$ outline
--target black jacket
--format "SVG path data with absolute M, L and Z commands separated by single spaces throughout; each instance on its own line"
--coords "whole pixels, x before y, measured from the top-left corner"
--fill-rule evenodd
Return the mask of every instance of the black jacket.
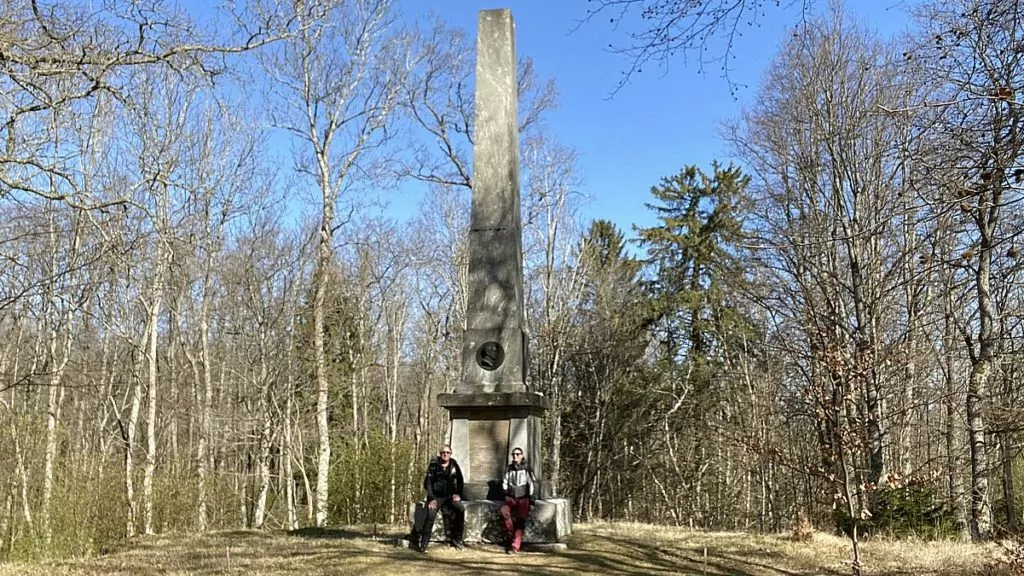
M 439 458 L 435 457 L 430 461 L 424 481 L 424 488 L 426 492 L 428 501 L 450 497 L 457 494 L 462 498 L 463 486 L 463 476 L 460 467 L 455 459 L 451 457 L 447 471 L 442 465 Z

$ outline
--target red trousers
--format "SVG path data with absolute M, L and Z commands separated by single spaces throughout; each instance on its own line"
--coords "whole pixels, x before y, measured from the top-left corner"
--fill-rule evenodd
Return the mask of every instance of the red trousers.
M 530 508 L 530 499 L 527 497 L 522 498 L 506 497 L 505 502 L 499 509 L 499 513 L 503 520 L 506 533 L 511 542 L 511 549 L 518 552 L 522 543 L 526 521 Z

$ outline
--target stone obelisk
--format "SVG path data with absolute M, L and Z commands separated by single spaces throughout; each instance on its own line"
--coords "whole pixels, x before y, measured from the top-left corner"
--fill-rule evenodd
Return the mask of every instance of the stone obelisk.
M 519 135 L 514 22 L 509 9 L 481 10 L 478 25 L 471 217 L 469 236 L 468 295 L 465 338 L 462 353 L 463 377 L 453 393 L 438 395 L 438 404 L 448 410 L 451 421 L 451 447 L 466 479 L 465 498 L 476 503 L 467 510 L 466 540 L 483 540 L 497 521 L 496 502 L 502 500 L 501 479 L 512 448 L 521 447 L 535 470 L 540 501 L 535 509 L 526 542 L 556 542 L 570 531 L 568 501 L 550 498 L 543 479 L 542 417 L 549 404 L 545 396 L 530 389 L 527 383 L 528 353 L 524 308 L 524 286 L 519 174 Z
M 538 476 L 542 478 L 540 445 L 541 417 L 548 404 L 546 397 L 527 389 L 527 339 L 525 329 L 519 174 L 519 143 L 514 23 L 509 9 L 480 11 L 478 28 L 472 189 L 472 209 L 469 236 L 468 290 L 465 337 L 462 354 L 463 374 L 455 393 L 438 395 L 438 404 L 448 409 L 452 420 L 451 446 L 467 480 L 466 495 L 472 499 L 499 499 L 500 480 L 512 447 L 523 447 Z

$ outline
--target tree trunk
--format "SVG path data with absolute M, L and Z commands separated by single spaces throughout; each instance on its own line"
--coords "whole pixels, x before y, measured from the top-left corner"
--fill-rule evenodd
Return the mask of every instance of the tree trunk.
M 29 498 L 29 476 L 19 438 L 12 412 L 10 425 L 14 446 L 18 476 L 20 483 L 20 495 L 22 503 L 22 516 L 30 532 L 33 526 L 33 515 L 31 509 L 31 504 Z
M 852 294 L 855 314 L 854 339 L 856 369 L 861 373 L 857 379 L 862 383 L 864 398 L 864 431 L 867 456 L 867 482 L 878 485 L 884 471 L 883 437 L 881 417 L 880 385 L 875 367 L 877 342 L 874 327 L 875 323 L 871 299 L 870 272 L 863 268 L 870 262 L 870 256 L 864 253 L 866 249 L 863 244 L 867 242 L 859 237 L 863 233 L 858 213 L 861 201 L 860 194 L 855 194 L 854 199 L 854 215 L 849 225 L 850 242 L 848 247 L 849 253 Z
M 970 459 L 971 486 L 970 526 L 972 539 L 979 541 L 987 539 L 991 531 L 991 514 L 988 489 L 988 459 L 986 447 L 986 426 L 983 411 L 989 377 L 994 367 L 997 342 L 996 329 L 996 313 L 990 286 L 993 251 L 992 236 L 996 216 L 983 207 L 978 206 L 980 232 L 979 263 L 975 278 L 979 314 L 978 335 L 978 354 L 973 357 L 966 398 L 966 410 Z
M 908 263 L 906 272 L 908 276 L 905 292 L 908 313 L 906 338 L 904 344 L 905 365 L 904 380 L 901 389 L 901 399 L 902 409 L 896 410 L 896 427 L 898 437 L 896 467 L 905 478 L 913 472 L 914 464 L 911 460 L 912 449 L 911 436 L 911 417 L 914 404 L 914 391 L 917 385 L 917 347 L 918 283 L 910 278 L 913 273 L 913 266 Z M 913 238 L 913 231 L 908 229 L 905 233 L 905 239 L 909 240 Z M 914 259 L 908 257 L 909 262 Z
M 22 515 L 29 532 L 33 527 L 33 516 L 28 492 L 30 484 L 28 470 L 25 463 L 25 458 L 21 445 L 17 426 L 15 420 L 15 398 L 14 394 L 15 388 L 14 384 L 18 382 L 20 363 L 20 355 L 15 353 L 8 383 L 11 391 L 11 403 L 7 406 L 0 398 L 0 405 L 5 405 L 8 410 L 10 418 L 9 422 L 11 438 L 14 450 L 17 473 L 20 486 L 20 494 L 22 505 Z M 24 324 L 19 322 L 13 349 L 16 352 L 20 347 L 24 333 Z M 39 333 L 36 340 L 37 345 L 42 334 Z M 10 536 L 13 540 L 13 531 Z
M 979 541 L 987 539 L 991 529 L 991 511 L 989 506 L 988 483 L 988 461 L 986 451 L 985 424 L 982 410 L 983 396 L 985 385 L 990 373 L 991 365 L 989 361 L 978 361 L 973 364 L 969 378 L 966 402 L 968 437 L 970 450 L 971 495 L 970 502 L 970 528 L 972 540 Z
M 165 294 L 165 269 L 169 248 L 165 243 L 169 241 L 169 191 L 165 187 L 154 189 L 156 212 L 154 226 L 156 230 L 153 264 L 153 283 L 151 287 L 150 301 L 147 308 L 148 333 L 145 357 L 147 368 L 147 414 L 146 431 L 147 447 L 144 470 L 143 485 L 143 530 L 146 535 L 155 534 L 154 517 L 153 489 L 155 476 L 157 451 L 157 415 L 158 347 L 159 327 L 163 301 Z
M 57 451 L 57 439 L 56 432 L 60 417 L 61 406 L 64 395 L 64 389 L 61 380 L 70 355 L 72 341 L 71 326 L 65 325 L 65 340 L 61 358 L 57 359 L 56 340 L 58 335 L 54 332 L 50 344 L 50 350 L 54 365 L 50 378 L 48 393 L 43 483 L 43 496 L 41 520 L 46 544 L 49 548 L 52 541 L 51 506 L 52 502 L 54 465 Z
M 299 437 L 297 439 L 298 453 L 296 460 L 299 466 L 299 470 L 302 478 L 306 502 L 306 509 L 307 523 L 314 523 L 315 511 L 314 495 L 304 461 L 305 445 L 302 439 L 302 430 L 301 426 L 295 429 Z
M 15 482 L 11 479 L 8 483 L 8 488 L 5 492 L 3 510 L 3 514 L 0 518 L 0 553 L 2 553 L 5 543 L 13 540 L 14 526 L 14 500 L 16 499 L 15 490 Z M 5 556 L 10 556 L 10 550 L 8 552 Z
M 955 400 L 957 396 L 955 386 L 955 377 L 953 371 L 953 358 L 947 348 L 946 359 L 947 368 L 946 379 L 946 397 L 944 401 L 946 409 L 945 441 L 946 447 L 946 462 L 948 485 L 948 500 L 954 517 L 954 527 L 962 541 L 971 538 L 965 512 L 965 507 L 960 480 L 960 459 L 958 455 L 961 445 L 960 429 L 961 424 Z
M 180 396 L 179 388 L 177 362 L 177 351 L 180 337 L 178 313 L 180 309 L 180 295 L 176 295 L 168 307 L 168 331 L 166 372 L 167 390 L 167 396 L 171 405 L 178 406 L 183 405 L 183 400 Z M 176 477 L 180 469 L 179 425 L 179 419 L 177 411 L 172 411 L 168 423 L 170 462 L 170 473 Z M 191 418 L 192 410 L 188 410 L 188 417 Z
M 1015 497 L 1013 468 L 1014 452 L 1012 449 L 1012 440 L 1010 434 L 1002 433 L 1000 439 L 1000 451 L 1002 472 L 1003 476 L 1002 481 L 1004 510 L 1005 514 L 1005 530 L 1011 534 L 1016 533 Z
M 423 365 L 422 369 L 421 392 L 418 404 L 416 425 L 414 431 L 414 446 L 413 457 L 409 459 L 406 472 L 407 478 L 414 479 L 415 467 L 421 460 L 421 456 L 425 454 L 424 433 L 428 425 L 428 413 L 430 409 L 430 401 L 433 395 L 432 390 L 431 369 Z M 439 337 L 440 329 L 435 329 L 434 334 L 435 338 Z M 415 488 L 412 489 L 415 500 Z
M 388 431 L 390 447 L 390 493 L 388 522 L 393 525 L 396 521 L 397 474 L 398 468 L 396 449 L 398 434 L 399 411 L 398 392 L 399 385 L 402 341 L 407 318 L 407 311 L 404 294 L 399 293 L 397 301 L 390 304 L 393 309 L 389 314 L 388 345 L 389 382 L 388 387 Z
M 331 452 L 329 422 L 329 385 L 326 370 L 325 339 L 325 306 L 328 271 L 331 267 L 333 254 L 332 243 L 333 230 L 334 198 L 329 185 L 331 174 L 322 158 L 321 163 L 321 184 L 323 193 L 322 220 L 318 238 L 313 307 L 314 331 L 314 348 L 316 391 L 316 420 L 319 445 L 317 463 L 316 498 L 315 512 L 316 516 L 316 526 L 321 528 L 327 525 L 329 478 Z
M 56 439 L 58 384 L 51 382 L 48 391 L 48 395 L 44 465 L 43 478 L 43 493 L 40 518 L 44 535 L 44 539 L 47 547 L 51 546 L 52 538 L 52 529 L 50 512 L 53 486 L 53 469 L 56 452 Z
M 139 412 L 141 408 L 142 386 L 141 363 L 141 354 L 140 359 L 135 362 L 133 373 L 133 384 L 131 394 L 129 418 L 123 434 L 125 442 L 125 483 L 126 499 L 128 507 L 128 517 L 126 523 L 126 539 L 135 537 L 135 524 L 138 514 L 138 503 L 134 488 L 134 474 L 135 470 L 134 453 Z
M 298 527 L 295 503 L 295 485 L 292 461 L 293 456 L 292 441 L 292 390 L 290 384 L 286 401 L 284 419 L 284 432 L 282 442 L 282 473 L 285 492 L 286 516 L 286 530 L 294 530 Z
M 146 356 L 147 368 L 147 424 L 146 428 L 147 446 L 143 483 L 143 526 L 145 535 L 154 535 L 153 489 L 156 465 L 157 446 L 156 438 L 157 396 L 157 353 L 159 320 L 163 296 L 163 280 L 162 276 L 163 258 L 158 254 L 157 261 L 156 279 L 154 284 L 150 315 L 149 333 Z M 157 249 L 162 255 L 162 247 Z
M 292 459 L 294 457 L 292 427 L 292 418 L 295 387 L 293 361 L 293 354 L 287 353 L 286 377 L 287 381 L 285 405 L 283 421 L 283 434 L 281 452 L 282 466 L 283 470 L 282 474 L 285 491 L 286 517 L 286 530 L 294 530 L 298 528 L 295 504 L 295 486 Z M 287 350 L 293 350 L 293 326 L 289 333 Z
M 352 444 L 353 456 L 356 462 L 361 462 L 361 449 L 362 445 L 360 427 L 359 404 L 361 400 L 360 389 L 360 381 L 363 377 L 364 367 L 359 367 L 356 374 L 353 374 L 350 380 L 350 384 L 352 407 Z M 352 472 L 352 477 L 354 501 L 351 507 L 352 512 L 356 518 L 360 518 L 362 511 L 362 475 L 358 466 Z M 350 356 L 354 366 L 359 356 L 352 349 Z
M 72 324 L 75 303 L 65 301 L 49 337 L 48 353 L 50 374 L 48 391 L 41 519 L 46 544 L 48 548 L 52 541 L 51 507 L 52 501 L 54 465 L 57 453 L 57 430 L 60 420 L 61 405 L 64 397 L 63 376 L 69 360 L 74 339 L 75 328 Z M 73 262 L 77 258 L 81 240 L 80 228 L 75 222 L 72 226 L 72 239 L 68 247 L 67 257 Z M 51 263 L 51 273 L 55 273 L 58 265 L 58 232 L 51 218 L 50 228 L 53 251 Z M 54 303 L 62 296 L 51 292 L 57 288 L 51 285 L 47 288 L 49 296 Z M 63 336 L 63 344 L 58 351 L 58 342 Z M 54 311 L 61 309 L 56 305 Z
M 260 365 L 258 377 L 259 387 L 258 413 L 260 423 L 258 467 L 259 483 L 253 517 L 253 524 L 255 528 L 262 529 L 265 521 L 266 501 L 270 486 L 271 474 L 270 456 L 272 443 L 272 426 L 269 397 L 270 393 L 270 378 L 267 363 L 267 337 L 264 329 L 260 335 Z
M 209 505 L 209 476 L 212 469 L 212 444 L 213 440 L 212 419 L 213 390 L 212 373 L 209 344 L 209 276 L 211 268 L 207 267 L 200 310 L 199 333 L 200 355 L 198 364 L 201 368 L 201 396 L 199 400 L 200 414 L 199 430 L 197 446 L 197 522 L 199 531 L 203 532 L 209 529 L 208 511 Z M 193 361 L 193 373 L 199 379 L 200 374 L 196 367 L 197 363 Z M 213 265 L 208 258 L 207 265 Z

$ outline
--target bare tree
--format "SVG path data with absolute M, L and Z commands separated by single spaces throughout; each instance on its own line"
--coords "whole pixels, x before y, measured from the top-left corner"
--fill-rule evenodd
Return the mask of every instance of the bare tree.
M 48 276 L 62 279 L 60 283 L 48 282 L 44 294 L 46 303 L 42 313 L 52 325 L 48 326 L 46 365 L 49 375 L 47 386 L 46 431 L 42 503 L 40 516 L 46 544 L 50 545 L 52 538 L 51 511 L 54 480 L 54 469 L 58 448 L 57 427 L 60 422 L 62 405 L 65 395 L 64 374 L 69 362 L 75 338 L 80 328 L 75 318 L 83 309 L 91 291 L 88 283 L 82 281 L 82 272 L 58 276 L 53 273 L 59 260 L 67 258 L 73 267 L 78 268 L 77 260 L 83 257 L 84 217 L 72 215 L 67 228 L 58 223 L 59 216 L 50 210 L 47 230 L 51 249 Z M 61 237 L 67 238 L 68 246 L 62 246 Z
M 678 55 L 686 58 L 695 53 L 700 71 L 709 64 L 718 63 L 725 77 L 729 79 L 731 60 L 735 57 L 734 46 L 737 36 L 742 35 L 743 28 L 757 26 L 767 10 L 781 10 L 800 3 L 805 14 L 811 7 L 814 0 L 789 0 L 785 2 L 760 0 L 593 0 L 581 23 L 594 23 L 606 18 L 613 27 L 626 29 L 629 43 L 617 46 L 611 45 L 612 50 L 624 56 L 629 63 L 617 85 L 616 91 L 626 85 L 635 74 L 641 73 L 644 67 L 652 62 L 666 67 L 669 61 Z M 713 49 L 716 38 L 725 44 L 721 50 Z M 730 79 L 730 89 L 735 93 L 735 86 Z M 639 26 L 635 26 L 633 18 L 639 18 Z
M 256 455 L 257 486 L 253 504 L 252 526 L 263 529 L 269 514 L 268 499 L 272 485 L 272 467 L 271 452 L 280 434 L 287 434 L 291 424 L 289 415 L 280 409 L 280 401 L 284 396 L 286 405 L 291 394 L 286 384 L 294 379 L 289 372 L 289 362 L 292 319 L 297 301 L 297 289 L 302 277 L 291 272 L 301 267 L 296 242 L 288 236 L 272 201 L 258 201 L 248 210 L 247 229 L 232 260 L 230 298 L 240 304 L 236 321 L 248 344 L 245 354 L 247 362 L 255 367 L 252 376 L 256 398 L 255 415 L 250 436 Z M 281 476 L 286 498 L 294 497 L 289 488 L 293 481 L 290 471 Z M 285 470 L 291 468 L 291 447 L 287 442 L 280 457 L 289 459 L 282 463 Z M 294 527 L 294 506 L 290 501 L 285 504 L 290 516 L 286 525 Z
M 469 197 L 457 187 L 449 185 L 432 185 L 423 200 L 418 217 L 412 226 L 417 280 L 415 297 L 419 307 L 416 333 L 420 336 L 412 340 L 416 350 L 414 358 L 423 364 L 414 440 L 417 466 L 427 459 L 435 446 L 447 437 L 448 419 L 436 418 L 441 412 L 434 402 L 434 391 L 452 392 L 461 376 L 461 345 L 467 307 L 468 281 L 468 233 L 470 210 Z M 413 471 L 411 462 L 409 472 Z
M 95 6 L 78 3 L 44 3 L 32 0 L 5 3 L 0 10 L 0 20 L 5 24 L 0 34 L 4 57 L 0 72 L 0 117 L 0 135 L 6 146 L 0 146 L 0 180 L 6 189 L 0 200 L 5 201 L 22 194 L 56 200 L 81 208 L 97 208 L 131 200 L 129 191 L 100 197 L 75 177 L 74 156 L 55 157 L 40 153 L 52 141 L 47 131 L 41 129 L 50 110 L 94 107 L 105 101 L 126 102 L 133 98 L 134 72 L 151 67 L 168 67 L 180 73 L 215 75 L 225 71 L 224 57 L 264 46 L 280 38 L 276 19 L 249 15 L 237 43 L 206 38 L 184 12 L 157 0 L 129 1 L 116 0 Z M 56 189 L 46 185 L 47 178 L 57 179 L 62 185 Z
M 552 494 L 557 494 L 561 460 L 564 358 L 573 335 L 574 311 L 579 307 L 585 273 L 583 264 L 579 259 L 581 250 L 579 216 L 581 178 L 578 174 L 575 152 L 542 135 L 527 138 L 524 144 L 524 161 L 527 191 L 524 212 L 524 257 L 531 291 L 527 313 L 536 337 L 536 352 L 531 354 L 531 363 L 536 381 L 530 384 L 551 398 L 549 449 L 547 453 L 550 465 L 545 476 Z
M 354 311 L 358 316 L 359 340 L 363 342 L 364 356 L 358 366 L 353 367 L 363 380 L 371 367 L 381 375 L 377 393 L 369 395 L 367 390 L 361 388 L 353 397 L 353 403 L 358 399 L 364 411 L 377 400 L 382 410 L 380 421 L 388 447 L 388 467 L 386 517 L 389 523 L 395 523 L 399 488 L 397 450 L 399 441 L 402 406 L 405 402 L 403 381 L 408 375 L 404 369 L 403 352 L 406 348 L 411 299 L 409 278 L 412 259 L 407 242 L 402 239 L 395 226 L 389 223 L 369 222 L 359 233 L 359 237 L 354 247 L 355 268 L 359 271 L 354 288 L 358 296 L 352 299 L 361 303 Z M 371 416 L 360 416 L 364 435 L 375 418 Z M 362 475 L 358 474 L 359 481 L 363 481 Z
M 472 147 L 474 135 L 475 106 L 473 81 L 475 66 L 475 50 L 462 32 L 437 24 L 424 44 L 424 55 L 403 90 L 402 103 L 416 126 L 423 130 L 423 141 L 414 140 L 411 159 L 399 168 L 401 174 L 430 183 L 467 191 L 471 188 Z M 517 77 L 520 135 L 525 137 L 538 132 L 542 126 L 544 114 L 556 106 L 557 94 L 553 80 L 540 80 L 530 59 L 521 58 L 517 66 Z
M 908 305 L 896 299 L 904 292 L 906 264 L 916 248 L 904 243 L 905 227 L 916 228 L 915 211 L 907 211 L 901 194 L 912 194 L 903 179 L 908 118 L 893 118 L 881 113 L 880 106 L 900 107 L 916 96 L 911 76 L 904 73 L 897 53 L 852 24 L 839 8 L 829 15 L 802 25 L 771 68 L 759 98 L 730 139 L 759 177 L 757 205 L 765 250 L 758 254 L 776 279 L 783 300 L 769 304 L 801 333 L 798 347 L 811 354 L 805 366 L 799 366 L 814 403 L 807 411 L 817 415 L 823 462 L 851 519 L 856 546 L 856 524 L 870 515 L 872 492 L 887 476 L 885 441 L 890 420 L 882 400 L 902 373 L 892 373 L 890 356 L 906 338 L 907 322 L 893 322 Z
M 946 153 L 929 157 L 937 161 L 926 170 L 931 187 L 942 191 L 946 209 L 958 211 L 963 224 L 961 263 L 970 278 L 972 317 L 962 325 L 961 332 L 967 346 L 971 369 L 967 384 L 966 409 L 971 478 L 970 532 L 975 541 L 991 536 L 992 521 L 988 483 L 990 472 L 987 450 L 986 414 L 992 375 L 998 371 L 1003 351 L 1003 328 L 996 299 L 1006 275 L 1002 274 L 1000 258 L 1020 231 L 1007 220 L 1004 210 L 1021 202 L 1021 180 L 1024 143 L 1018 88 L 1024 81 L 1024 51 L 1006 48 L 1022 43 L 1022 15 L 1017 4 L 985 0 L 924 3 L 917 12 L 924 25 L 920 44 L 907 54 L 923 60 L 923 66 L 944 82 L 922 113 L 922 130 L 930 131 Z
M 399 29 L 391 0 L 361 0 L 351 3 L 313 1 L 283 4 L 278 8 L 289 11 L 296 25 L 295 34 L 273 50 L 263 53 L 264 68 L 270 78 L 270 91 L 282 104 L 273 114 L 274 124 L 304 146 L 296 165 L 299 172 L 312 178 L 319 192 L 321 221 L 318 232 L 313 304 L 316 381 L 316 417 L 319 443 L 316 488 L 316 524 L 323 527 L 327 521 L 328 477 L 331 456 L 329 422 L 329 393 L 324 351 L 326 272 L 334 257 L 333 237 L 340 224 L 334 216 L 341 194 L 357 184 L 367 156 L 387 140 L 387 126 L 413 62 L 411 35 Z

